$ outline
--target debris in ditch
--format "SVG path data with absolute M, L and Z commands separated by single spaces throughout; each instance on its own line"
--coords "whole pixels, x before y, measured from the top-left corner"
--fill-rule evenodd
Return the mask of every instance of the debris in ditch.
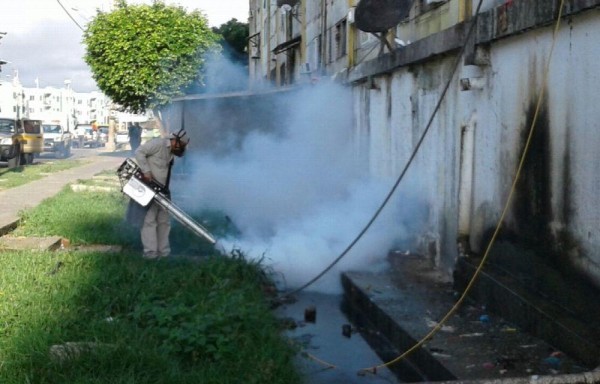
M 274 309 L 287 304 L 292 304 L 296 302 L 297 298 L 293 296 L 276 296 L 271 299 L 270 304 L 271 302 L 271 308 Z
M 491 369 L 495 368 L 495 364 L 491 362 L 486 362 L 482 364 L 483 368 L 487 369 Z
M 306 322 L 315 323 L 316 321 L 316 307 L 314 306 L 310 306 L 306 308 L 304 314 L 304 318 Z
M 487 315 L 481 315 L 479 319 L 480 322 L 485 323 L 489 323 L 490 321 L 490 317 Z
M 456 328 L 452 326 L 444 325 L 442 325 L 440 329 L 441 331 L 451 333 L 455 332 Z M 429 328 L 433 328 L 438 327 L 439 323 L 431 320 L 432 319 L 426 318 L 425 320 L 427 325 Z
M 61 240 L 60 249 L 64 249 L 70 247 L 70 240 L 65 238 L 61 238 Z
M 478 333 L 473 333 L 463 334 L 459 335 L 459 337 L 463 337 L 467 338 L 472 337 L 480 337 L 484 335 L 484 333 L 476 332 Z
M 517 359 L 512 357 L 505 356 L 501 356 L 496 360 L 496 364 L 499 366 L 503 369 L 513 369 L 515 368 L 515 364 L 517 361 Z

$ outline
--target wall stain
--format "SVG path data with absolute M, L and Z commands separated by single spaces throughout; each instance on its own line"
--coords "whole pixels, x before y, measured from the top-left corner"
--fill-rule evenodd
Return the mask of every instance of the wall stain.
M 552 171 L 553 148 L 551 143 L 549 109 L 547 102 L 543 102 L 540 107 L 532 138 L 520 177 L 517 183 L 511 209 L 513 221 L 503 226 L 490 254 L 489 271 L 500 271 L 511 276 L 526 288 L 574 315 L 585 323 L 590 322 L 589 326 L 600 318 L 600 309 L 589 300 L 590 297 L 597 297 L 600 291 L 589 278 L 576 269 L 569 255 L 580 248 L 575 239 L 568 231 L 573 212 L 570 189 L 572 181 L 570 173 L 571 157 L 569 150 L 565 150 L 562 165 L 561 182 L 565 186 L 560 198 L 559 207 L 555 213 L 552 207 Z M 535 115 L 537 96 L 532 96 L 532 101 L 525 112 L 525 121 L 517 154 L 522 153 Z M 489 228 L 483 236 L 486 243 L 490 240 L 494 228 Z M 559 222 L 558 230 L 550 224 Z
M 550 127 L 547 103 L 543 102 L 540 107 L 527 155 L 516 188 L 512 210 L 515 218 L 514 229 L 520 242 L 532 248 L 540 247 L 545 248 L 549 247 L 552 240 L 548 224 L 552 221 L 553 216 L 551 203 L 552 199 L 551 170 L 551 164 Z M 532 125 L 536 109 L 536 103 L 531 103 L 526 112 L 526 119 L 521 140 L 521 147 L 517 153 L 522 153 L 529 133 L 529 129 Z M 546 254 L 551 249 L 544 249 Z

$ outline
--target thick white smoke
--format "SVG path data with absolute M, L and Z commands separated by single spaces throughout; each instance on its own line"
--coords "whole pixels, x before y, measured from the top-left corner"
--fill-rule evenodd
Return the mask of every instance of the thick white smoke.
M 366 167 L 356 150 L 356 138 L 349 109 L 349 89 L 333 85 L 321 85 L 307 88 L 299 93 L 282 115 L 280 131 L 276 132 L 253 132 L 246 136 L 240 147 L 225 156 L 190 152 L 186 161 L 194 175 L 187 180 L 197 180 L 197 185 L 185 186 L 195 192 L 195 200 L 202 202 L 203 207 L 222 211 L 232 219 L 241 234 L 235 238 L 220 239 L 219 243 L 227 250 L 239 249 L 252 258 L 262 257 L 281 277 L 282 288 L 291 289 L 302 285 L 317 275 L 333 261 L 355 238 L 368 222 L 389 191 L 394 181 L 370 178 L 365 171 Z M 415 220 L 423 216 L 412 214 L 418 207 L 413 199 L 396 195 L 372 227 L 350 252 L 328 273 L 307 289 L 338 293 L 341 289 L 339 272 L 345 270 L 370 269 L 382 266 L 387 252 L 407 239 Z

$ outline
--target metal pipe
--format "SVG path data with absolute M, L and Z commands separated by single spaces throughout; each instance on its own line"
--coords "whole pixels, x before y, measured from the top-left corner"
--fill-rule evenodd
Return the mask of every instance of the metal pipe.
M 157 203 L 164 208 L 179 222 L 185 226 L 190 230 L 196 234 L 203 237 L 207 240 L 212 244 L 216 244 L 216 239 L 202 226 L 196 222 L 183 211 L 173 203 L 161 193 L 157 193 L 154 199 Z

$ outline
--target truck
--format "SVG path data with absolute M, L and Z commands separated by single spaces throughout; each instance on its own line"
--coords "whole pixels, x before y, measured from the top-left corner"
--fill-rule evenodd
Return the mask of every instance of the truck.
M 43 152 L 43 137 L 41 120 L 37 120 L 24 118 L 18 119 L 10 117 L 0 117 L 0 161 L 5 161 L 10 169 L 20 165 L 24 165 L 33 163 L 34 156 Z
M 65 158 L 70 156 L 72 141 L 72 135 L 68 128 L 59 120 L 53 120 L 51 121 L 46 121 L 42 123 L 44 140 L 44 152 L 54 153 L 56 158 Z

